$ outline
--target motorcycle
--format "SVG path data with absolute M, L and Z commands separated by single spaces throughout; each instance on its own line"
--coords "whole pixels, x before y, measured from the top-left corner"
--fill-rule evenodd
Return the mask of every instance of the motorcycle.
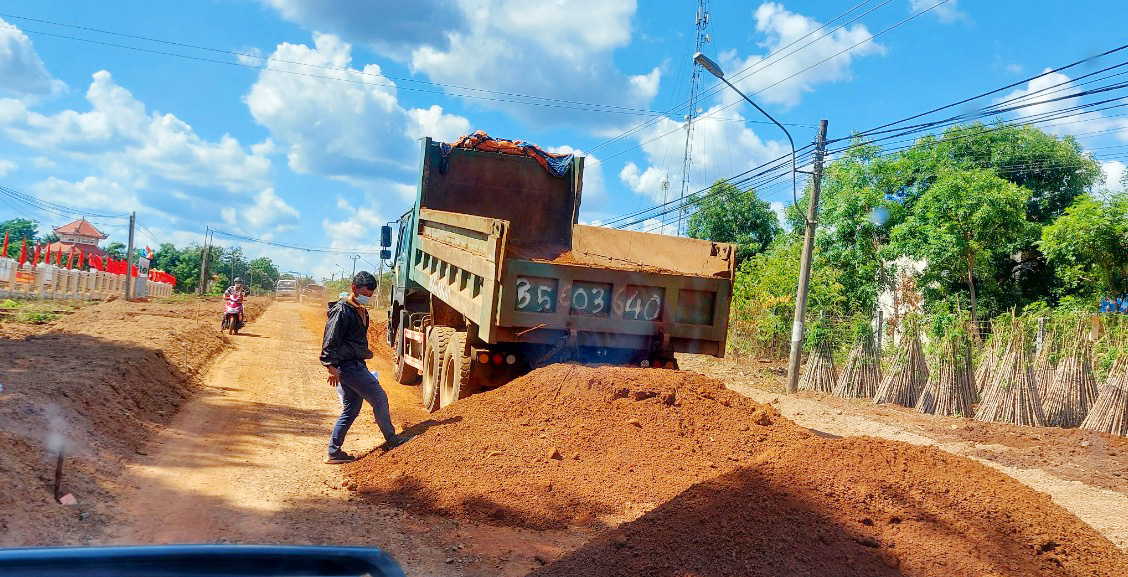
M 242 303 L 240 299 L 227 298 L 223 320 L 221 326 L 221 332 L 227 330 L 231 334 L 238 334 L 238 332 L 244 325 L 242 318 Z

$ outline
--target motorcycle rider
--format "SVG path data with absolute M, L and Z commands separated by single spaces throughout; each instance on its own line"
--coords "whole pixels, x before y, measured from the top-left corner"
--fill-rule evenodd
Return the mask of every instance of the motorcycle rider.
M 237 327 L 243 327 L 243 301 L 248 292 L 244 289 L 243 280 L 239 277 L 233 279 L 233 285 L 225 290 L 224 295 L 227 310 L 238 310 Z

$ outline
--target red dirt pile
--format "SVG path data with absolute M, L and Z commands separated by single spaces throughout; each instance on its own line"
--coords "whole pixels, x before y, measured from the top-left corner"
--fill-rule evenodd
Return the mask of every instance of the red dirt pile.
M 106 486 L 113 483 L 122 457 L 139 449 L 154 424 L 166 422 L 192 393 L 195 376 L 236 337 L 221 336 L 218 328 L 223 304 L 215 301 L 171 303 L 133 303 L 117 301 L 86 307 L 20 339 L 0 339 L 0 381 L 4 388 L 0 396 L 0 469 L 5 470 L 6 488 L 0 492 L 0 545 L 58 544 L 61 531 L 69 543 L 83 542 L 110 505 Z M 79 497 L 78 508 L 67 508 L 54 503 L 51 490 L 55 456 L 47 439 L 60 435 L 65 438 L 67 458 L 65 464 L 63 490 Z M 269 303 L 254 298 L 244 307 L 249 319 L 255 318 Z
M 379 501 L 479 521 L 539 529 L 580 525 L 598 529 L 611 525 L 587 545 L 535 573 L 549 575 L 1111 575 L 1128 572 L 1128 558 L 1102 536 L 1044 496 L 985 466 L 932 449 L 873 439 L 824 439 L 779 417 L 774 410 L 727 390 L 717 381 L 686 372 L 558 365 L 535 372 L 496 390 L 458 402 L 417 427 L 425 431 L 404 446 L 347 467 L 361 492 Z

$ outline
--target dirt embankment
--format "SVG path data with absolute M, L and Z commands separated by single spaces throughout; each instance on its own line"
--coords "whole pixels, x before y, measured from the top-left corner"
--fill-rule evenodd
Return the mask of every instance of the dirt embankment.
M 460 402 L 433 415 L 434 424 L 406 446 L 349 466 L 358 491 L 374 500 L 474 521 L 538 529 L 574 527 L 598 533 L 592 541 L 540 570 L 543 575 L 1111 575 L 1128 572 L 1128 558 L 1110 542 L 1046 497 L 987 467 L 934 449 L 868 438 L 826 439 L 779 417 L 776 411 L 725 389 L 722 383 L 686 372 L 556 365 L 533 373 L 496 390 Z
M 114 484 L 124 456 L 139 450 L 154 426 L 166 422 L 192 393 L 196 377 L 231 342 L 217 330 L 223 305 L 217 300 L 170 303 L 133 303 L 117 301 L 86 307 L 21 338 L 0 338 L 0 384 L 0 469 L 4 470 L 7 484 L 0 497 L 0 545 L 82 543 L 97 533 L 98 520 L 110 512 Z M 55 458 L 60 442 L 65 448 L 63 491 L 81 495 L 78 507 L 62 507 L 54 502 L 52 494 Z M 269 300 L 251 299 L 244 310 L 251 320 L 268 306 Z

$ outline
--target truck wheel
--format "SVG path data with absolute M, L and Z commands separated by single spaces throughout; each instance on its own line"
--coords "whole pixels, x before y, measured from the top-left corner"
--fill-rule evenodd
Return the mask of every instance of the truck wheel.
M 466 332 L 456 332 L 448 345 L 444 359 L 440 383 L 440 407 L 445 407 L 476 392 L 470 381 L 472 357 L 465 352 Z
M 426 350 L 424 357 L 424 370 L 422 391 L 422 400 L 424 408 L 429 411 L 434 412 L 440 408 L 439 397 L 439 391 L 441 380 L 443 362 L 449 342 L 455 331 L 451 327 L 433 326 L 428 331 Z
M 415 367 L 407 364 L 404 360 L 406 352 L 407 343 L 404 337 L 405 324 L 407 320 L 407 316 L 406 311 L 401 311 L 399 324 L 396 330 L 394 347 L 395 355 L 395 362 L 393 375 L 398 383 L 405 385 L 411 385 L 415 384 L 419 376 L 418 371 Z

